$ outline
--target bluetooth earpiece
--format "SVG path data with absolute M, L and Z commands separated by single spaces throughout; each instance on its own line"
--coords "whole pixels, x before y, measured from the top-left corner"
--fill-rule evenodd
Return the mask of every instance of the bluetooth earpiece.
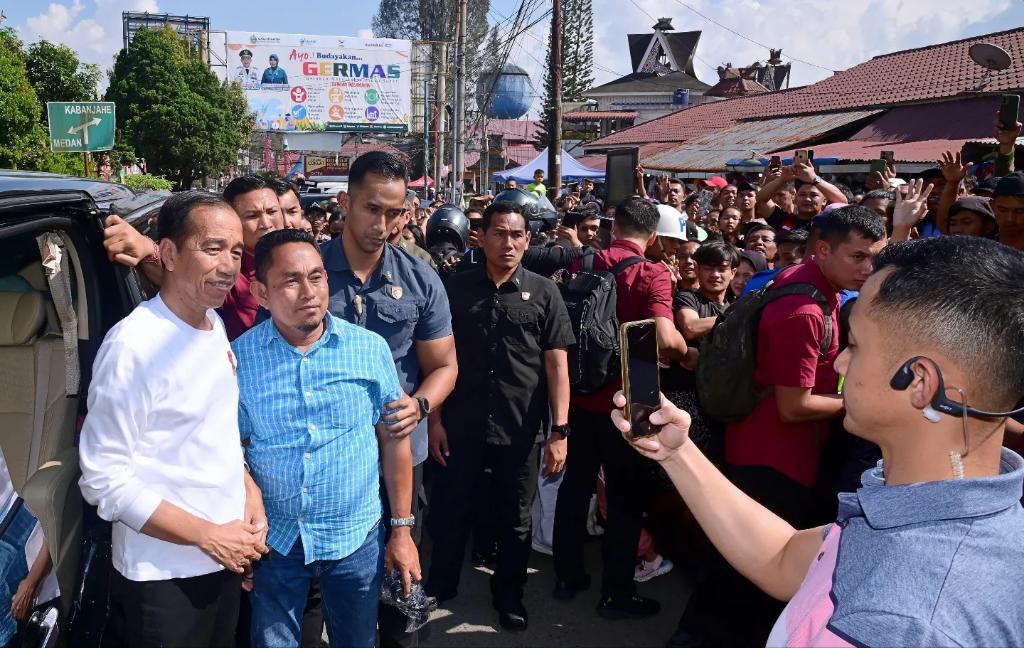
M 912 384 L 914 376 L 913 366 L 920 362 L 929 362 L 937 373 L 938 387 L 930 404 L 923 409 L 922 413 L 927 420 L 938 423 L 940 413 L 957 417 L 971 416 L 985 418 L 1002 418 L 1024 413 L 1024 407 L 1005 412 L 990 412 L 976 409 L 971 407 L 964 402 L 952 400 L 947 396 L 942 373 L 938 364 L 929 358 L 922 356 L 914 356 L 902 364 L 890 380 L 890 387 L 895 390 L 900 391 L 906 390 Z

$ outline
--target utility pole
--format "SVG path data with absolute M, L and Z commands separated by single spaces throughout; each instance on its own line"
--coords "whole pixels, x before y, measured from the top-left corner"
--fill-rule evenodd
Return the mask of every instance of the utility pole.
M 428 76 L 424 81 L 423 100 L 424 104 L 423 143 L 423 198 L 427 200 L 428 196 L 429 180 L 431 172 L 430 165 L 430 138 L 431 116 L 430 81 Z
M 435 160 L 435 197 L 438 197 L 442 181 L 445 153 L 446 112 L 445 108 L 446 96 L 447 64 L 447 54 L 448 42 L 437 43 L 439 49 L 437 75 L 437 101 L 435 138 L 436 143 Z
M 465 95 L 467 22 L 468 0 L 459 0 L 459 15 L 457 31 L 455 106 L 455 145 L 453 171 L 452 197 L 451 202 L 457 206 L 461 204 L 464 182 L 463 178 L 465 150 Z
M 549 134 L 548 151 L 548 167 L 550 178 L 546 179 L 552 201 L 557 197 L 561 183 L 561 155 L 562 83 L 562 15 L 561 0 L 552 0 L 553 4 L 551 26 L 551 50 L 550 71 L 552 82 L 551 126 Z

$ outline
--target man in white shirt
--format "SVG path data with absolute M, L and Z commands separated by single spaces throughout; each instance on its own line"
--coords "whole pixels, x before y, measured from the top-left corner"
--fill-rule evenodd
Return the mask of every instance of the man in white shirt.
M 116 570 L 111 587 L 114 612 L 123 616 L 126 646 L 233 646 L 242 573 L 266 551 L 266 519 L 259 490 L 245 472 L 238 434 L 238 391 L 234 359 L 221 319 L 213 310 L 221 305 L 239 274 L 243 247 L 241 222 L 229 204 L 219 196 L 199 191 L 174 195 L 164 203 L 157 218 L 164 275 L 160 292 L 111 329 L 97 354 L 80 448 L 82 494 L 112 526 L 112 561 Z

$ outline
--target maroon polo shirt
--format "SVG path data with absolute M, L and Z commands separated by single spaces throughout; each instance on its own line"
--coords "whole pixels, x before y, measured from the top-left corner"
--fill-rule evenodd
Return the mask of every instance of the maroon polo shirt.
M 224 322 L 228 338 L 231 342 L 254 326 L 259 304 L 257 300 L 251 293 L 249 286 L 251 282 L 255 280 L 255 260 L 253 255 L 246 251 L 242 254 L 241 269 L 234 286 L 229 292 L 222 306 L 216 310 Z
M 776 279 L 773 288 L 793 283 L 810 283 L 821 291 L 831 306 L 832 338 L 828 352 L 822 357 L 819 352 L 825 333 L 824 315 L 820 307 L 809 296 L 795 295 L 780 298 L 764 308 L 759 325 L 755 384 L 759 391 L 771 386 L 810 388 L 813 394 L 837 394 L 839 376 L 833 366 L 839 351 L 839 291 L 832 286 L 811 257 L 806 262 L 785 271 Z M 780 420 L 775 394 L 761 400 L 752 412 L 741 422 L 726 426 L 726 459 L 729 464 L 741 466 L 768 466 L 807 487 L 814 487 L 822 447 L 828 434 L 829 422 L 784 423 Z
M 673 320 L 672 301 L 672 278 L 666 266 L 646 261 L 632 265 L 616 275 L 617 287 L 617 313 L 620 323 L 660 317 Z M 595 254 L 593 269 L 597 271 L 607 270 L 626 258 L 645 256 L 639 245 L 630 241 L 616 239 L 609 248 Z M 599 413 L 610 413 L 614 408 L 611 397 L 622 388 L 620 377 L 601 390 L 589 395 L 573 393 L 571 397 L 572 404 L 586 410 Z M 570 271 L 577 272 L 582 268 L 582 259 L 571 264 Z

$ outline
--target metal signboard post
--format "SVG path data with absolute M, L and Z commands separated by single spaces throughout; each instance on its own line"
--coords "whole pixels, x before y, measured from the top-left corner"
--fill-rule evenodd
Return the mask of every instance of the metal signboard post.
M 84 154 L 86 176 L 90 176 L 89 159 L 89 152 L 112 150 L 113 146 L 116 122 L 115 115 L 115 104 L 111 102 L 47 102 L 50 144 L 52 152 L 80 152 Z

